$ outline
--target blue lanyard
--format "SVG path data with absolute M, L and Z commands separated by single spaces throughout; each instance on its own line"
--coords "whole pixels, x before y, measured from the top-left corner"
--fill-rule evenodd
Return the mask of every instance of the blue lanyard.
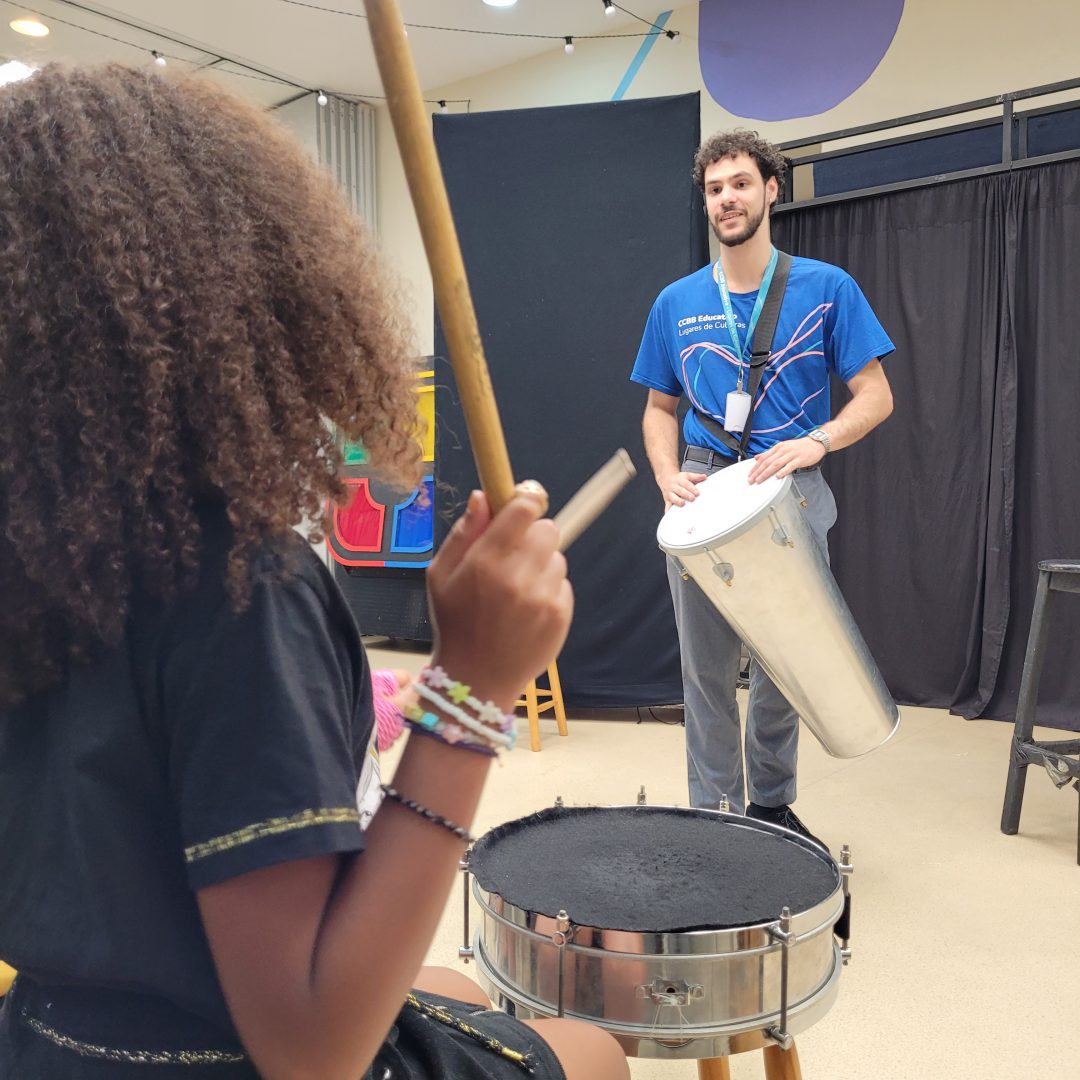
M 777 249 L 773 246 L 770 259 L 763 276 L 747 328 L 745 342 L 740 342 L 736 321 L 724 272 L 719 258 L 715 265 L 715 275 L 725 315 L 727 328 L 734 347 L 735 354 L 740 362 L 739 370 L 738 389 L 742 390 L 743 371 L 742 360 L 747 359 L 752 348 L 753 335 L 767 296 L 778 259 Z

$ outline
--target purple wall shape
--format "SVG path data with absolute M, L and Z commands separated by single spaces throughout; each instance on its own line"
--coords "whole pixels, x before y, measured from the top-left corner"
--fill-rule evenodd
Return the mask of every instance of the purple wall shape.
M 820 114 L 840 104 L 868 79 L 891 46 L 904 6 L 904 0 L 758 0 L 750 6 L 733 0 L 701 0 L 699 18 L 699 58 L 704 85 L 716 103 L 739 118 L 774 121 Z

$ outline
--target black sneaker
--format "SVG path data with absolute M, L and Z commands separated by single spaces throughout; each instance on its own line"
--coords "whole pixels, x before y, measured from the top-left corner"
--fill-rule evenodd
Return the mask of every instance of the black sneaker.
M 791 808 L 787 804 L 776 807 L 767 807 L 751 802 L 747 806 L 745 813 L 747 817 L 783 827 L 793 831 L 805 837 L 818 845 L 828 852 L 828 847 L 819 838 L 812 834 Z

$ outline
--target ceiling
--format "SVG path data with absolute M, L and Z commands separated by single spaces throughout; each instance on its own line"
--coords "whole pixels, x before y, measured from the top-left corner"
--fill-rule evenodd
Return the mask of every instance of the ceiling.
M 314 88 L 376 100 L 382 91 L 368 35 L 363 0 L 109 0 L 108 5 L 92 0 L 0 0 L 0 57 L 35 66 L 54 60 L 85 62 L 115 60 L 140 65 L 152 63 L 151 50 L 165 54 L 169 64 L 183 68 L 206 67 L 208 75 L 249 99 L 272 107 Z M 587 62 L 588 35 L 647 34 L 658 5 L 654 0 L 616 0 L 619 10 L 612 16 L 605 15 L 603 0 L 519 0 L 514 7 L 498 9 L 477 0 L 399 0 L 415 61 L 422 88 L 430 90 L 563 47 L 564 35 L 575 36 L 577 53 L 571 62 Z M 9 29 L 11 19 L 34 15 L 51 28 L 48 37 L 32 39 Z

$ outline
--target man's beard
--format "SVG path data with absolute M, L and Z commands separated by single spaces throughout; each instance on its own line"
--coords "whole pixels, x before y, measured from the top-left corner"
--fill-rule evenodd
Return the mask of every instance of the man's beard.
M 761 210 L 755 215 L 748 217 L 744 228 L 738 233 L 732 236 L 723 236 L 715 221 L 712 224 L 714 233 L 722 245 L 730 247 L 738 246 L 750 240 L 756 233 L 764 220 L 766 208 L 764 201 Z

